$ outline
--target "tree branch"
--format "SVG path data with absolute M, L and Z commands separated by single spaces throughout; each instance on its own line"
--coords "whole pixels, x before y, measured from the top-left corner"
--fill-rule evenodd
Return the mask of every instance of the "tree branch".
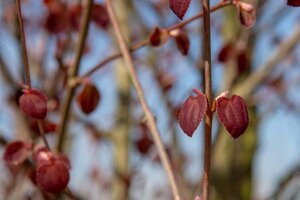
M 83 15 L 81 19 L 81 24 L 79 36 L 79 42 L 76 51 L 74 62 L 74 64 L 70 70 L 68 76 L 68 80 L 70 80 L 75 77 L 77 76 L 80 64 L 81 58 L 83 53 L 85 41 L 88 33 L 88 29 L 91 16 L 91 12 L 93 3 L 93 0 L 88 0 L 84 1 L 86 9 L 84 11 Z M 62 103 L 61 115 L 61 119 L 60 124 L 58 130 L 58 137 L 57 147 L 56 147 L 58 152 L 62 152 L 63 148 L 64 138 L 68 121 L 68 119 L 70 112 L 71 102 L 74 95 L 75 90 L 75 86 L 71 84 L 68 84 L 67 87 L 66 95 L 64 100 Z
M 147 124 L 150 131 L 154 140 L 155 144 L 158 149 L 158 152 L 163 165 L 167 173 L 169 181 L 171 185 L 173 196 L 175 200 L 181 200 L 179 193 L 178 188 L 175 181 L 175 177 L 172 170 L 170 163 L 160 138 L 159 132 L 158 132 L 155 120 L 151 111 L 147 103 L 140 83 L 138 79 L 130 53 L 120 29 L 120 26 L 116 18 L 112 5 L 111 0 L 106 0 L 107 8 L 115 33 L 118 43 L 120 49 L 126 65 L 134 86 L 138 95 L 141 105 L 147 120 Z

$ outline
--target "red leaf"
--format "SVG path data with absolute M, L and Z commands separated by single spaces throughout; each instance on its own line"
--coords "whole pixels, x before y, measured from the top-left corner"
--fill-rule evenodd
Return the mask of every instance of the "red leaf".
M 190 44 L 190 43 L 187 33 L 181 30 L 177 29 L 172 31 L 171 30 L 170 35 L 175 38 L 177 47 L 179 50 L 183 55 L 187 55 L 189 50 Z
M 224 63 L 230 59 L 234 54 L 235 49 L 233 44 L 229 43 L 228 43 L 224 45 L 220 51 L 218 57 L 218 61 Z
M 256 19 L 256 12 L 254 7 L 250 4 L 243 2 L 239 1 L 237 4 L 237 5 L 239 9 L 239 17 L 242 24 L 243 25 L 247 28 L 251 28 L 255 23 Z
M 80 26 L 80 19 L 82 11 L 82 7 L 81 4 L 77 3 L 78 4 L 71 5 L 69 8 L 69 14 L 70 20 L 69 18 L 71 27 L 73 30 L 78 30 Z
M 46 117 L 47 111 L 47 98 L 43 92 L 36 89 L 23 89 L 23 96 L 22 94 L 19 100 L 19 104 L 20 108 L 24 113 L 33 118 L 39 119 L 43 119 Z
M 29 143 L 25 143 L 21 141 L 16 141 L 9 143 L 6 147 L 4 153 L 3 158 L 8 165 L 11 166 L 17 166 L 21 164 L 30 156 L 31 144 Z
M 235 95 L 228 97 L 228 92 L 226 92 L 217 97 L 216 100 L 216 109 L 220 121 L 233 138 L 237 138 L 244 133 L 247 128 L 249 123 L 247 107 L 245 102 L 243 98 L 239 96 Z
M 207 108 L 207 101 L 205 95 L 199 91 L 195 89 L 192 90 L 198 95 L 188 97 L 184 103 L 180 110 L 179 117 L 178 116 L 179 123 L 183 131 L 191 138 L 194 132 L 197 128 L 206 112 Z
M 106 9 L 103 5 L 99 4 L 95 4 L 94 6 L 93 4 L 92 13 L 92 20 L 100 27 L 104 29 L 106 29 L 108 27 L 109 23 L 109 17 Z
M 49 11 L 49 13 L 46 19 L 46 23 L 45 26 L 46 28 L 49 32 L 57 34 L 64 31 L 68 28 L 69 19 L 68 12 L 66 12 L 67 8 L 67 5 L 64 3 L 57 1 L 51 1 L 51 2 L 48 7 Z
M 77 97 L 77 102 L 79 105 L 82 111 L 86 114 L 88 114 L 95 110 L 99 102 L 100 98 L 100 94 L 98 90 L 93 84 L 89 83 L 87 83 L 84 87 L 80 94 Z
M 61 192 L 67 187 L 69 180 L 70 176 L 69 174 L 69 170 L 64 163 L 58 160 L 54 160 L 53 162 L 49 164 L 45 164 L 38 167 L 37 166 L 36 173 L 36 181 L 40 188 L 44 190 L 45 192 L 52 193 L 56 194 Z
M 150 37 L 150 42 L 152 46 L 159 46 L 163 44 L 168 40 L 169 36 L 167 32 L 167 30 L 158 28 L 159 27 L 155 27 L 155 28 L 152 33 Z
M 287 0 L 287 5 L 295 7 L 299 7 L 300 5 L 300 0 Z
M 181 19 L 183 18 L 190 4 L 191 0 L 170 0 L 169 5 L 172 11 Z

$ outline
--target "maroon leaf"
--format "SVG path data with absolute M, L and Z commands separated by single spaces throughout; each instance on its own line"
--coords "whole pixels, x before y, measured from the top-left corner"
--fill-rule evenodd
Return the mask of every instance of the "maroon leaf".
M 239 17 L 242 24 L 243 25 L 247 28 L 251 28 L 255 23 L 256 19 L 256 12 L 254 7 L 250 4 L 244 2 L 238 1 L 237 5 L 239 9 Z
M 169 5 L 172 11 L 181 19 L 183 18 L 190 4 L 191 0 L 170 0 L 169 3 Z
M 224 45 L 220 51 L 218 57 L 218 61 L 224 63 L 230 59 L 234 54 L 235 50 L 234 45 L 232 43 L 228 43 Z
M 299 7 L 300 5 L 300 0 L 287 0 L 287 5 L 295 7 Z
M 36 171 L 35 178 L 36 182 L 40 188 L 46 192 L 51 193 L 60 193 L 66 188 L 69 181 L 69 177 L 70 177 L 69 173 L 70 165 L 69 161 L 67 157 L 62 155 L 57 155 L 52 152 L 46 148 L 44 147 L 36 146 L 34 152 L 34 160 L 36 164 Z
M 80 25 L 80 19 L 82 11 L 82 7 L 81 4 L 77 3 L 78 4 L 74 4 L 69 7 L 69 9 L 70 25 L 73 30 L 78 30 Z
M 228 92 L 224 92 L 220 96 L 216 98 L 216 109 L 220 121 L 233 138 L 237 138 L 244 133 L 248 126 L 249 121 L 248 117 L 248 113 L 246 104 L 243 98 L 239 96 L 235 95 L 230 96 L 229 97 Z
M 178 116 L 179 123 L 183 131 L 191 138 L 194 132 L 200 124 L 201 120 L 206 112 L 207 108 L 207 101 L 205 95 L 199 91 L 195 89 L 192 90 L 196 93 L 196 96 L 191 96 L 187 98 L 180 110 L 179 117 Z
M 106 9 L 103 5 L 99 4 L 95 4 L 94 6 L 93 4 L 92 13 L 92 20 L 100 27 L 104 29 L 106 29 L 108 27 L 109 23 L 109 17 Z
M 49 164 L 45 164 L 38 167 L 37 166 L 36 173 L 36 181 L 39 187 L 45 191 L 46 192 L 50 193 L 54 193 L 56 194 L 61 192 L 67 187 L 69 180 L 70 176 L 69 174 L 69 170 L 64 163 L 58 160 L 52 160 L 54 161 Z
M 22 94 L 19 100 L 19 104 L 20 108 L 24 113 L 33 118 L 39 119 L 43 119 L 46 117 L 47 111 L 47 98 L 43 92 L 36 89 L 23 89 L 23 96 Z
M 159 46 L 163 44 L 168 40 L 169 36 L 166 30 L 165 29 L 161 29 L 157 27 L 156 26 L 152 33 L 150 37 L 150 42 L 152 46 Z
M 17 166 L 23 163 L 30 155 L 31 148 L 31 144 L 20 141 L 16 141 L 9 143 L 6 147 L 4 153 L 3 158 L 8 165 L 11 166 Z
M 77 97 L 77 102 L 79 105 L 82 111 L 86 114 L 88 114 L 95 110 L 99 102 L 100 98 L 100 94 L 98 90 L 93 84 L 89 83 L 87 83 L 84 87 L 80 94 Z
M 187 55 L 189 50 L 190 44 L 190 43 L 187 33 L 181 30 L 177 29 L 172 31 L 171 30 L 170 35 L 175 38 L 177 47 L 183 55 Z
M 49 32 L 57 34 L 64 31 L 68 28 L 69 19 L 68 12 L 66 12 L 67 8 L 67 6 L 66 4 L 59 1 L 51 1 L 48 5 L 48 7 L 49 13 L 46 19 L 45 27 Z

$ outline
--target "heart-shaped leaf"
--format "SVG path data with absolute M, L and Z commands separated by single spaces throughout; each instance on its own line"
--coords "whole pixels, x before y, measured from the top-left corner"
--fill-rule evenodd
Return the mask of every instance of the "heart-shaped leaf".
M 216 100 L 216 109 L 220 121 L 233 138 L 237 138 L 244 133 L 248 126 L 249 122 L 247 107 L 245 102 L 243 98 L 237 95 L 233 95 L 230 97 L 227 92 L 226 92 L 217 97 Z
M 295 7 L 299 7 L 300 5 L 300 1 L 298 0 L 287 0 L 287 5 Z
M 196 96 L 189 96 L 185 101 L 180 110 L 179 116 L 178 118 L 180 126 L 185 133 L 191 138 L 193 134 L 199 125 L 202 119 L 206 112 L 207 108 L 207 101 L 205 95 L 199 91 L 195 89 L 193 90 L 196 94 Z
M 190 4 L 191 0 L 170 0 L 169 3 L 170 9 L 181 19 L 183 18 Z
M 93 111 L 94 111 L 98 104 L 100 99 L 100 94 L 97 88 L 93 84 L 89 83 L 87 83 L 84 87 L 80 94 L 77 97 L 77 101 L 81 109 L 85 114 L 89 114 Z
M 23 94 L 19 99 L 19 104 L 21 111 L 28 115 L 29 116 L 36 119 L 43 119 L 46 117 L 47 111 L 47 99 L 46 95 L 42 92 L 36 89 L 23 89 Z
M 8 165 L 11 166 L 17 166 L 23 163 L 31 154 L 31 145 L 30 143 L 26 143 L 22 141 L 16 141 L 9 143 L 6 147 L 4 153 L 3 158 Z

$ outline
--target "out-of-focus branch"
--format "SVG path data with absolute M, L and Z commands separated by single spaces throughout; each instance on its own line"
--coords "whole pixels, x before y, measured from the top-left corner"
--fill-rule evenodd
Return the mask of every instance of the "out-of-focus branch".
M 76 76 L 78 72 L 84 48 L 85 41 L 88 33 L 89 22 L 90 22 L 93 0 L 88 0 L 84 1 L 85 5 L 84 6 L 86 7 L 84 11 L 83 16 L 81 19 L 81 24 L 79 36 L 79 41 L 77 47 L 73 65 L 69 72 L 68 76 L 68 80 L 70 80 Z M 61 115 L 61 119 L 58 130 L 58 137 L 57 147 L 56 147 L 58 152 L 62 152 L 63 148 L 64 138 L 68 121 L 69 114 L 70 112 L 71 102 L 74 95 L 75 89 L 74 85 L 68 84 L 67 87 L 66 95 L 64 100 L 62 103 Z
M 270 73 L 277 65 L 278 63 L 284 59 L 291 50 L 297 46 L 298 42 L 300 39 L 300 26 L 299 24 L 293 32 L 292 30 L 292 35 L 286 39 L 275 49 L 267 60 L 266 62 L 265 62 L 244 81 L 234 89 L 234 93 L 238 94 L 244 97 L 245 98 L 249 98 L 250 94 L 256 89 L 258 85 L 264 81 Z
M 103 66 L 116 59 L 121 57 L 122 56 L 121 52 L 114 54 L 109 56 L 93 67 L 87 72 L 78 79 L 83 79 L 89 76 L 90 76 L 99 69 L 103 67 Z M 199 18 L 203 17 L 203 12 L 200 12 L 200 13 L 188 19 L 174 25 L 168 28 L 165 28 L 169 31 L 175 30 L 176 29 L 181 28 L 194 21 Z M 148 38 L 139 42 L 134 45 L 132 45 L 129 49 L 130 52 L 133 52 L 137 50 L 150 44 L 150 42 Z M 230 1 L 221 1 L 220 3 L 210 9 L 211 13 L 212 12 L 216 11 L 224 7 L 228 6 L 232 4 Z M 77 81 L 80 82 L 80 80 Z
M 130 52 L 127 46 L 124 38 L 121 31 L 119 23 L 117 20 L 113 9 L 111 0 L 106 0 L 107 8 L 115 33 L 120 49 L 126 65 L 134 86 L 138 95 L 141 105 L 147 120 L 147 124 L 150 131 L 154 140 L 155 144 L 158 149 L 159 155 L 163 165 L 167 173 L 169 181 L 171 185 L 173 196 L 175 200 L 180 200 L 180 197 L 177 185 L 175 181 L 175 177 L 170 164 L 169 158 L 168 158 L 160 138 L 159 132 L 158 132 L 155 120 L 151 111 L 147 103 L 140 83 L 138 79 L 130 53 Z

